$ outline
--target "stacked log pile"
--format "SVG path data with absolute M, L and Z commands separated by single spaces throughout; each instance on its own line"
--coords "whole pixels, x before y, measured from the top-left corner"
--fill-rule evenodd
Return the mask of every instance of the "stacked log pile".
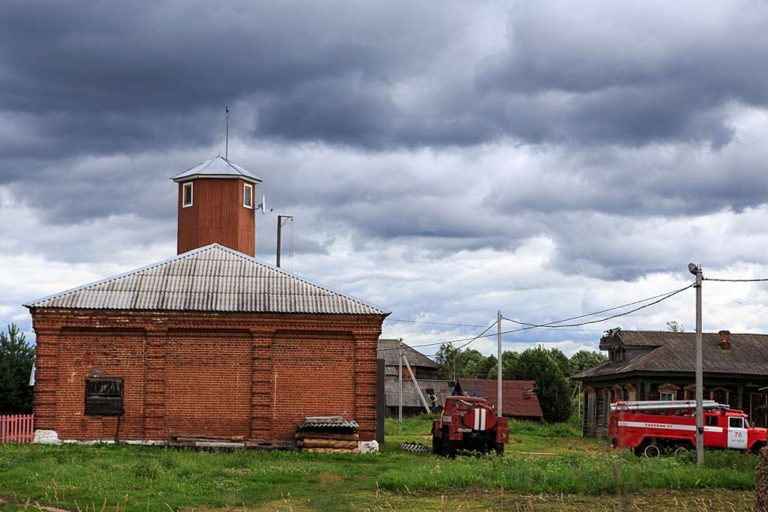
M 315 453 L 358 453 L 359 436 L 356 430 L 358 425 L 354 420 L 344 421 L 342 417 L 335 416 L 331 417 L 307 417 L 299 426 L 295 435 L 299 450 Z

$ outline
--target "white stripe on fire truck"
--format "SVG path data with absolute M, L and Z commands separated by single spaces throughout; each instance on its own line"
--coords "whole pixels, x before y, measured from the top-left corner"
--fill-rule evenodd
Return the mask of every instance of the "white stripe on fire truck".
M 480 422 L 480 430 L 485 430 L 486 426 L 486 412 L 485 408 L 480 410 L 481 415 Z
M 474 426 L 474 430 L 479 430 L 480 417 L 479 410 L 480 409 L 475 409 L 473 410 L 474 416 L 473 414 Z
M 662 423 L 643 422 L 625 421 L 619 421 L 617 426 L 624 427 L 653 428 L 660 429 L 680 430 L 689 431 L 695 431 L 696 429 L 695 425 L 685 425 Z M 704 432 L 712 432 L 723 433 L 723 428 L 721 427 L 704 426 Z

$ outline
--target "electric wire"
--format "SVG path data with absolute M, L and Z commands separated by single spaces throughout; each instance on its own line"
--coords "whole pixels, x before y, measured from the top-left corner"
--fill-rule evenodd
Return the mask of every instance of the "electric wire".
M 657 304 L 693 287 L 694 283 L 682 288 L 637 301 L 592 313 L 555 321 L 544 324 L 539 324 L 525 323 L 503 317 L 502 318 L 512 322 L 523 326 L 523 327 L 502 332 L 501 335 L 525 331 L 537 328 L 554 327 L 554 328 L 565 327 L 576 327 L 603 322 L 631 314 L 646 308 Z M 415 345 L 409 347 L 416 348 L 432 346 L 465 342 L 457 348 L 463 348 L 467 346 L 478 339 L 488 337 L 495 336 L 498 334 L 484 334 L 497 323 L 494 322 L 478 335 L 470 338 L 463 338 L 446 341 Z M 584 318 L 638 304 L 649 301 L 650 299 L 654 301 L 631 310 L 607 317 L 590 321 L 572 324 L 563 324 L 561 323 L 576 319 Z M 380 350 L 394 350 L 394 348 Z
M 703 277 L 705 278 L 701 278 L 706 281 L 727 282 L 764 282 L 768 281 L 768 278 L 745 279 L 733 279 L 713 278 L 709 278 Z
M 535 327 L 557 328 L 562 327 L 554 324 L 559 324 L 563 322 L 585 318 L 608 312 L 613 311 L 649 301 L 657 298 L 669 296 L 679 293 L 691 287 L 691 285 L 679 289 L 670 291 L 643 299 L 618 306 L 587 314 L 573 317 L 557 321 L 544 324 L 534 324 L 515 320 L 510 318 L 504 317 L 504 319 L 517 324 Z

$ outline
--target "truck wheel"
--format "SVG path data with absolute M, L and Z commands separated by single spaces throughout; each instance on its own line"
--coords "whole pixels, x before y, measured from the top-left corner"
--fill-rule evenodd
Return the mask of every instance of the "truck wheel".
M 495 450 L 496 454 L 499 456 L 503 456 L 505 447 L 504 443 L 496 443 Z
M 457 443 L 450 440 L 447 436 L 443 438 L 442 453 L 443 455 L 453 459 L 456 457 L 457 447 Z
M 673 456 L 678 459 L 683 459 L 687 457 L 689 453 L 689 450 L 687 446 L 685 446 L 681 445 L 676 447 L 673 452 Z
M 439 455 L 443 455 L 442 449 L 443 447 L 443 440 L 440 438 L 433 436 L 432 441 L 432 450 L 434 454 Z
M 645 457 L 649 458 L 653 458 L 658 457 L 661 453 L 661 449 L 655 444 L 649 443 L 641 447 L 641 454 Z

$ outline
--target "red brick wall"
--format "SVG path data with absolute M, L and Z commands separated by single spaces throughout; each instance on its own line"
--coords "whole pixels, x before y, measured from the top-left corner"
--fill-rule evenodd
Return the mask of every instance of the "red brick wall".
M 43 309 L 32 311 L 37 344 L 35 400 L 36 428 L 56 430 L 62 439 L 113 439 L 117 426 L 116 418 L 84 417 L 84 378 L 95 367 L 108 377 L 125 377 L 125 414 L 120 423 L 120 439 L 166 440 L 174 434 L 204 434 L 222 436 L 244 436 L 258 442 L 292 441 L 297 421 L 308 415 L 339 415 L 359 421 L 361 440 L 375 439 L 376 347 L 384 316 L 247 314 L 97 311 Z
M 100 335 L 92 331 L 63 330 L 60 335 L 60 346 L 59 359 L 68 361 L 67 365 L 59 365 L 57 369 L 57 414 L 70 414 L 70 421 L 60 423 L 59 435 L 66 439 L 112 439 L 116 437 L 139 438 L 143 435 L 144 379 L 144 332 L 126 331 Z M 124 415 L 121 419 L 118 433 L 117 417 L 84 416 L 85 379 L 93 369 L 105 377 L 124 377 Z
M 355 341 L 348 333 L 330 333 L 325 335 L 300 333 L 281 332 L 276 335 L 272 344 L 273 376 L 276 392 L 274 398 L 274 421 L 273 435 L 283 438 L 294 434 L 296 426 L 304 417 L 314 415 L 340 415 L 347 419 L 355 419 L 355 373 L 354 369 Z
M 165 376 L 166 381 L 165 398 L 165 423 L 167 432 L 184 435 L 240 436 L 249 437 L 251 417 L 251 362 L 252 342 L 250 333 L 227 333 L 212 331 L 196 332 L 177 332 L 168 335 Z

